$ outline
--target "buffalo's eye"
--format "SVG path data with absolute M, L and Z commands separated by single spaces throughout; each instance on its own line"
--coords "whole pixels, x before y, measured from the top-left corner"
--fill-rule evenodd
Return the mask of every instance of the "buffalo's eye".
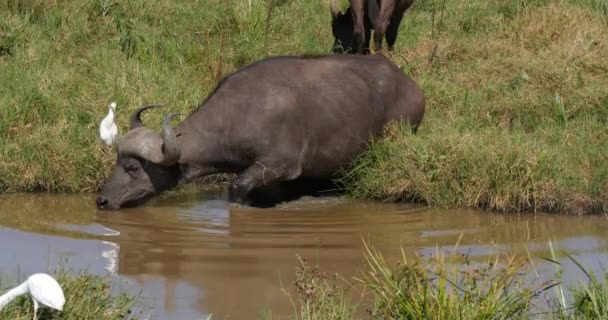
M 126 172 L 130 174 L 135 173 L 139 170 L 139 166 L 131 165 L 127 166 L 124 167 L 124 168 Z

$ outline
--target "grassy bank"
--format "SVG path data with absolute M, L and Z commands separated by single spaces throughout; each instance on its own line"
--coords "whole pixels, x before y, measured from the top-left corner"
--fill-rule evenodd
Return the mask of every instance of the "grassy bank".
M 415 200 L 438 206 L 467 206 L 506 210 L 538 210 L 579 214 L 602 211 L 608 203 L 608 126 L 608 4 L 601 0 L 538 0 L 521 2 L 502 0 L 473 0 L 462 3 L 438 0 L 417 0 L 404 21 L 392 59 L 418 82 L 427 96 L 427 114 L 416 137 L 398 128 L 391 129 L 388 138 L 377 142 L 344 181 L 346 189 L 354 196 L 387 200 Z M 75 1 L 10 0 L 0 3 L 0 105 L 0 191 L 95 191 L 114 162 L 114 153 L 98 144 L 97 129 L 110 101 L 117 101 L 119 130 L 126 132 L 129 113 L 142 103 L 165 102 L 172 111 L 187 113 L 212 90 L 221 75 L 266 56 L 283 54 L 326 53 L 333 42 L 331 36 L 329 6 L 325 1 L 272 1 L 270 20 L 266 1 L 142 1 L 119 2 L 104 0 Z M 146 113 L 143 121 L 158 129 L 162 112 Z
M 109 291 L 109 287 L 107 279 L 85 273 L 75 274 L 61 272 L 55 277 L 63 290 L 65 298 L 64 310 L 60 312 L 43 307 L 38 310 L 38 319 L 75 320 L 95 319 L 104 320 L 116 320 L 137 319 L 132 317 L 131 310 L 134 300 L 134 298 L 125 293 L 120 294 L 117 296 L 112 296 Z M 28 320 L 33 318 L 33 303 L 28 293 L 17 298 L 4 307 L 0 312 L 0 319 L 23 320 Z M 7 283 L 2 283 L 2 292 L 8 291 Z M 18 285 L 19 284 L 15 283 L 9 286 L 11 287 Z
M 574 286 L 565 285 L 561 277 L 564 268 L 558 261 L 558 252 L 551 250 L 553 256 L 545 258 L 556 266 L 556 273 L 551 280 L 541 279 L 534 271 L 532 259 L 500 254 L 493 255 L 484 260 L 474 260 L 456 250 L 447 253 L 438 251 L 432 256 L 403 259 L 395 264 L 384 260 L 380 253 L 366 246 L 367 269 L 360 277 L 348 282 L 336 275 L 330 276 L 301 258 L 295 283 L 296 295 L 291 298 L 294 309 L 291 319 L 304 320 L 322 319 L 327 320 L 370 319 L 491 319 L 499 320 L 514 319 L 608 319 L 608 283 L 605 275 L 599 279 L 573 258 L 566 256 L 588 276 L 588 281 Z M 363 292 L 362 298 L 353 299 L 352 291 Z
M 424 33 L 403 50 L 403 64 L 407 64 L 424 89 L 428 100 L 428 109 L 422 130 L 415 137 L 398 127 L 389 129 L 389 138 L 375 143 L 371 152 L 361 159 L 356 167 L 345 180 L 348 190 L 355 196 L 392 200 L 409 199 L 439 206 L 463 206 L 488 208 L 498 210 L 534 211 L 538 210 L 576 214 L 601 212 L 608 207 L 608 167 L 604 164 L 608 158 L 608 54 L 608 3 L 599 1 L 548 1 L 527 1 L 525 6 L 515 1 L 469 1 L 459 4 L 447 3 L 445 9 L 422 6 L 433 1 L 420 2 L 412 20 L 417 29 L 433 25 L 425 13 L 433 10 L 437 11 L 435 36 Z

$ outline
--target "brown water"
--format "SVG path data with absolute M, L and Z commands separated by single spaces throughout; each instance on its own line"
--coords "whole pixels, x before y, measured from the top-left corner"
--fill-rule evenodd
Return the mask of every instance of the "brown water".
M 221 200 L 218 194 L 207 193 L 172 197 L 151 202 L 142 207 L 114 212 L 101 212 L 94 207 L 93 195 L 0 195 L 0 251 L 3 255 L 0 264 L 3 280 L 15 283 L 17 275 L 50 270 L 59 265 L 68 266 L 73 270 L 85 269 L 96 274 L 112 274 L 120 285 L 116 290 L 125 289 L 137 292 L 143 289 L 138 308 L 150 319 L 204 319 L 207 314 L 214 314 L 213 319 L 251 319 L 270 308 L 274 319 L 282 319 L 291 309 L 289 300 L 280 288 L 291 289 L 297 261 L 296 254 L 321 265 L 322 269 L 329 272 L 339 272 L 348 278 L 359 274 L 364 268 L 361 245 L 363 236 L 386 256 L 388 261 L 397 261 L 402 247 L 407 254 L 433 252 L 438 248 L 451 248 L 463 233 L 460 249 L 478 257 L 501 250 L 524 252 L 525 246 L 536 256 L 549 256 L 547 241 L 554 240 L 560 248 L 576 255 L 578 259 L 596 269 L 601 265 L 608 266 L 608 220 L 603 217 L 573 217 L 542 215 L 499 215 L 474 211 L 452 210 L 435 210 L 407 205 L 352 202 L 337 198 L 304 199 L 271 209 L 236 208 Z

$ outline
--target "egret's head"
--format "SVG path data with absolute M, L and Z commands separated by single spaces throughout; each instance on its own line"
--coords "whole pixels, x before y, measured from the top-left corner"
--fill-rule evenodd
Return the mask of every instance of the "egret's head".
M 109 105 L 110 110 L 113 112 L 115 112 L 116 108 L 116 104 L 117 103 L 113 102 Z

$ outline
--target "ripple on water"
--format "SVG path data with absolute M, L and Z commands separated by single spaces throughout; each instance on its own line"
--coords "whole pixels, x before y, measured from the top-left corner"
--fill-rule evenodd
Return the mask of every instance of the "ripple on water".
M 292 310 L 280 287 L 291 288 L 298 254 L 329 272 L 339 272 L 348 278 L 361 272 L 363 266 L 362 239 L 366 240 L 383 253 L 387 261 L 395 261 L 401 257 L 401 247 L 406 255 L 425 254 L 453 250 L 454 244 L 459 243 L 458 250 L 480 259 L 492 252 L 528 252 L 537 256 L 549 256 L 546 242 L 552 238 L 559 247 L 565 249 L 591 264 L 608 263 L 608 224 L 605 219 L 594 217 L 570 217 L 543 215 L 499 215 L 469 210 L 438 210 L 408 205 L 350 201 L 343 198 L 308 198 L 283 204 L 271 209 L 258 209 L 234 206 L 215 194 L 200 194 L 158 199 L 140 207 L 112 212 L 99 212 L 94 206 L 93 195 L 0 195 L 0 249 L 5 255 L 0 264 L 3 271 L 14 276 L 19 268 L 25 273 L 44 271 L 50 266 L 59 265 L 67 256 L 71 267 L 102 274 L 113 273 L 138 285 L 135 289 L 143 288 L 141 304 L 158 319 L 196 319 L 212 312 L 216 318 L 248 319 L 270 305 L 277 318 Z M 550 273 L 554 266 L 539 265 L 538 269 Z

